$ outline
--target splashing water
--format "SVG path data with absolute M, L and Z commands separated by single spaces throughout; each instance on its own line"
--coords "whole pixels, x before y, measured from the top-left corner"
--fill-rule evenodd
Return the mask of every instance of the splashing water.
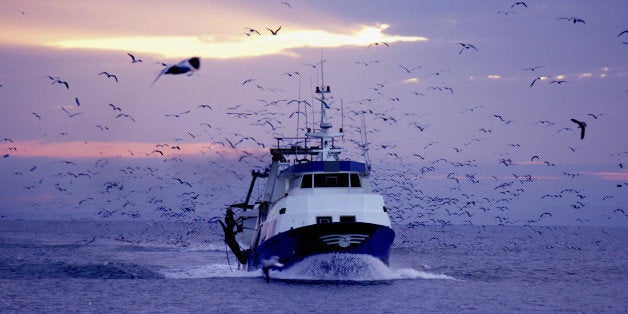
M 331 253 L 312 256 L 294 265 L 287 270 L 271 272 L 271 278 L 275 278 L 287 280 L 311 280 L 334 281 L 376 281 L 389 280 L 412 279 L 455 279 L 449 276 L 441 274 L 435 274 L 408 268 L 396 269 L 391 268 L 378 259 L 369 255 L 353 254 Z
M 312 256 L 282 271 L 270 271 L 270 277 L 274 279 L 287 280 L 326 281 L 377 281 L 423 279 L 447 279 L 451 280 L 455 278 L 442 274 L 436 274 L 409 268 L 393 269 L 386 265 L 380 259 L 367 255 L 332 253 Z M 159 272 L 165 277 L 174 279 L 195 278 L 250 278 L 263 276 L 261 271 L 248 272 L 243 269 L 235 269 L 226 264 L 213 264 L 186 268 L 164 269 Z

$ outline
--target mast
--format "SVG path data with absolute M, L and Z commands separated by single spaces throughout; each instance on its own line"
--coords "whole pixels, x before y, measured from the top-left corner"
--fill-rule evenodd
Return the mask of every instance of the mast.
M 334 139 L 343 136 L 342 131 L 338 132 L 330 132 L 332 125 L 327 119 L 326 109 L 330 109 L 330 105 L 326 101 L 325 94 L 332 92 L 329 86 L 324 85 L 323 66 L 324 60 L 320 62 L 321 68 L 321 86 L 316 86 L 316 93 L 321 95 L 316 99 L 320 101 L 321 111 L 321 118 L 318 132 L 307 132 L 305 136 L 320 139 L 320 146 L 317 148 L 312 148 L 311 151 L 317 153 L 319 160 L 324 161 L 338 161 L 338 155 L 343 149 L 334 146 Z

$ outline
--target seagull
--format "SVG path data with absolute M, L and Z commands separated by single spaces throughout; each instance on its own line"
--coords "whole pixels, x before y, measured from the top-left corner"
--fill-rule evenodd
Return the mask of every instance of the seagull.
M 277 256 L 272 256 L 270 259 L 261 261 L 262 267 L 263 272 L 265 276 L 265 280 L 268 284 L 270 278 L 269 277 L 269 269 L 272 268 L 280 268 L 284 266 L 285 265 L 279 262 L 279 257 Z
M 548 78 L 549 78 L 549 76 L 547 77 L 540 76 L 542 77 L 537 77 L 533 80 L 529 86 L 532 87 L 535 83 L 538 80 L 542 80 Z
M 109 106 L 115 111 L 120 111 L 120 112 L 122 111 L 121 107 L 118 107 L 110 103 L 109 102 Z
M 126 54 L 131 57 L 131 63 L 143 62 L 142 61 L 141 59 L 135 59 L 137 58 L 133 55 L 129 53 Z
M 402 65 L 398 65 L 402 68 L 408 73 L 410 73 L 415 70 L 420 68 L 423 66 L 417 66 L 410 68 L 406 67 Z
M 375 45 L 373 46 L 379 46 L 377 45 L 382 44 L 386 46 L 387 47 L 389 47 L 389 44 L 385 42 L 376 42 L 371 44 L 367 47 L 367 51 L 371 46 Z
M 474 49 L 477 51 L 478 50 L 473 44 L 461 43 L 456 43 L 462 46 L 462 48 L 459 52 L 460 55 L 464 50 L 473 48 Z
M 137 121 L 131 116 L 127 114 L 121 114 L 123 113 L 119 114 L 115 117 L 118 118 L 122 117 L 131 119 L 134 123 L 135 122 Z
M 75 116 L 82 114 L 83 113 L 78 112 L 80 113 L 73 113 L 73 114 L 68 111 L 68 110 L 63 107 L 60 108 L 70 117 L 68 118 L 71 118 Z
M 68 82 L 64 81 L 63 81 L 60 79 L 57 80 L 52 83 L 53 84 L 57 83 L 60 84 L 65 85 L 65 86 L 69 91 L 69 86 Z
M 523 70 L 527 70 L 534 71 L 539 68 L 543 66 L 533 66 L 535 67 L 531 67 L 523 69 Z
M 582 19 L 574 17 L 570 18 L 564 17 L 562 17 L 557 20 L 567 20 L 572 22 L 573 24 L 580 23 L 586 24 L 586 22 Z
M 159 79 L 161 75 L 168 74 L 172 74 L 174 75 L 188 73 L 189 76 L 200 68 L 200 57 L 193 57 L 182 61 L 175 65 L 169 66 L 165 69 L 159 73 L 157 77 L 149 87 L 150 88 Z
M 283 26 L 279 26 L 276 30 L 273 30 L 269 28 L 265 28 L 270 31 L 272 35 L 277 35 L 279 31 L 282 27 Z
M 249 37 L 251 33 L 258 33 L 256 34 L 260 35 L 262 34 L 258 31 L 252 28 L 248 28 L 248 27 L 244 29 L 248 30 L 248 33 L 244 33 L 247 34 Z
M 100 72 L 99 75 L 103 75 L 103 74 L 107 76 L 109 78 L 113 77 L 116 82 L 118 82 L 118 79 L 116 75 L 108 73 L 109 72 L 104 71 L 102 72 Z
M 545 216 L 553 217 L 551 213 L 547 212 L 542 213 L 539 217 L 539 218 L 543 218 Z
M 584 138 L 585 134 L 586 123 L 581 121 L 575 120 L 577 119 L 572 118 L 571 121 L 577 124 L 579 126 L 577 127 L 581 129 L 581 141 Z

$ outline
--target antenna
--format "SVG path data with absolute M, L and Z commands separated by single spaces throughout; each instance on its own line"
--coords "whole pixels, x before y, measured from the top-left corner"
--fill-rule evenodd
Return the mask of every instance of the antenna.
M 368 146 L 367 133 L 366 129 L 365 114 L 363 111 L 361 116 L 362 130 L 361 134 L 362 140 L 362 147 L 363 155 L 365 159 L 365 162 L 367 166 L 367 170 L 370 169 L 370 162 L 368 152 L 369 151 Z
M 298 98 L 297 114 L 296 139 L 298 144 L 299 137 L 300 117 L 300 112 L 299 114 L 301 103 L 301 77 L 299 74 Z M 307 126 L 307 118 L 306 120 L 306 128 Z
M 331 92 L 330 86 L 324 86 L 324 68 L 323 64 L 326 60 L 322 59 L 319 65 L 321 65 L 321 86 L 316 86 L 315 93 L 320 94 L 320 98 L 315 98 L 320 102 L 321 114 L 321 118 L 318 131 L 305 133 L 307 137 L 316 138 L 320 140 L 320 146 L 309 151 L 318 153 L 318 156 L 321 161 L 339 161 L 338 154 L 344 149 L 334 146 L 334 138 L 343 137 L 342 132 L 329 132 L 333 125 L 327 121 L 326 109 L 330 109 L 330 105 L 326 101 L 325 94 Z

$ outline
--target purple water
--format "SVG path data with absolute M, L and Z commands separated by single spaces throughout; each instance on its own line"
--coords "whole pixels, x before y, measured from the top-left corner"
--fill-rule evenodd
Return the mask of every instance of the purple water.
M 281 273 L 271 273 L 271 281 L 267 284 L 260 273 L 248 273 L 238 269 L 233 256 L 228 259 L 218 226 L 201 223 L 174 223 L 70 221 L 6 221 L 0 221 L 0 311 L 41 312 L 300 312 L 356 311 L 361 312 L 493 312 L 534 311 L 625 312 L 628 307 L 628 229 L 607 227 L 433 226 L 397 229 L 398 236 L 392 252 L 390 267 L 367 257 L 336 254 L 314 257 Z

